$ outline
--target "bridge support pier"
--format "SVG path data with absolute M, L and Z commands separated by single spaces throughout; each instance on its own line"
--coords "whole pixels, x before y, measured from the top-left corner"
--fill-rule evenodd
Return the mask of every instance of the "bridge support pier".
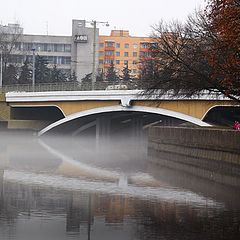
M 102 117 L 98 117 L 96 121 L 96 146 L 97 150 L 100 150 L 102 144 L 103 146 L 106 144 L 107 144 L 110 139 L 110 131 L 111 121 L 108 117 L 100 116 Z
M 133 138 L 140 139 L 142 139 L 143 135 L 143 130 L 142 132 L 143 126 L 143 119 L 138 117 L 134 117 L 136 118 L 133 118 L 132 123 L 132 127 L 133 131 L 132 134 Z

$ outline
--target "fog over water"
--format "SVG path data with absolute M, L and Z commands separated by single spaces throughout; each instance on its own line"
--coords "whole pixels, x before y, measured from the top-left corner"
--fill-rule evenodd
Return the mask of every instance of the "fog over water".
M 24 240 L 29 239 L 119 239 L 239 239 L 240 233 L 240 195 L 235 190 L 168 169 L 154 167 L 148 160 L 146 139 L 141 139 L 132 137 L 124 138 L 125 136 L 102 139 L 98 143 L 94 137 L 72 137 L 59 135 L 39 138 L 31 133 L 1 132 L 0 143 L 0 184 L 0 239 Z M 220 230 L 224 228 L 224 232 Z

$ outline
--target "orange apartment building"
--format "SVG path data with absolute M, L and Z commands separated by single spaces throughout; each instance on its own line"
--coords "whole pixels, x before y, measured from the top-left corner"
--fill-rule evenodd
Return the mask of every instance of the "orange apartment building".
M 128 67 L 131 71 L 131 77 L 133 78 L 138 77 L 140 60 L 143 57 L 147 56 L 148 51 L 149 47 L 149 43 L 152 43 L 151 38 L 147 37 L 140 37 L 130 36 L 128 30 L 112 30 L 110 36 L 106 36 L 100 35 L 99 38 L 99 63 L 98 65 L 99 71 L 103 71 L 105 74 L 112 63 L 114 64 L 115 69 L 119 76 L 122 76 L 122 71 L 125 65 L 128 65 Z

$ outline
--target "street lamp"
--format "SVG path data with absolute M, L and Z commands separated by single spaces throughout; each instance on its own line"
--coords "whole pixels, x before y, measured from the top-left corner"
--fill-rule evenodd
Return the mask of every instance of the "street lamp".
M 34 92 L 35 86 L 35 48 L 33 48 L 32 51 L 32 86 Z
M 92 73 L 92 90 L 94 90 L 94 85 L 96 81 L 96 68 L 95 70 L 96 66 L 96 28 L 97 24 L 105 24 L 108 28 L 109 24 L 108 22 L 103 22 L 97 21 L 93 20 L 95 21 L 91 21 L 90 24 L 93 25 L 93 31 L 94 29 L 93 36 L 93 56 Z

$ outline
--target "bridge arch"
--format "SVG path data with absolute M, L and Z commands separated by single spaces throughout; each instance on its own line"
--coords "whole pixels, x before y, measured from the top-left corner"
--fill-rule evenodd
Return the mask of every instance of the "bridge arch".
M 220 125 L 225 126 L 230 125 L 231 127 L 234 122 L 235 121 L 240 119 L 240 105 L 216 105 L 211 107 L 210 107 L 206 113 L 204 115 L 202 119 L 205 122 L 215 125 Z
M 38 137 L 43 135 L 52 129 L 63 124 L 79 118 L 95 114 L 113 112 L 125 111 L 138 112 L 152 113 L 176 118 L 192 123 L 199 126 L 211 126 L 210 124 L 206 123 L 199 119 L 185 114 L 173 111 L 160 108 L 147 107 L 143 106 L 134 106 L 126 108 L 127 107 L 119 106 L 112 106 L 108 107 L 104 107 L 87 110 L 75 113 L 68 116 L 55 122 L 44 128 L 38 133 Z

